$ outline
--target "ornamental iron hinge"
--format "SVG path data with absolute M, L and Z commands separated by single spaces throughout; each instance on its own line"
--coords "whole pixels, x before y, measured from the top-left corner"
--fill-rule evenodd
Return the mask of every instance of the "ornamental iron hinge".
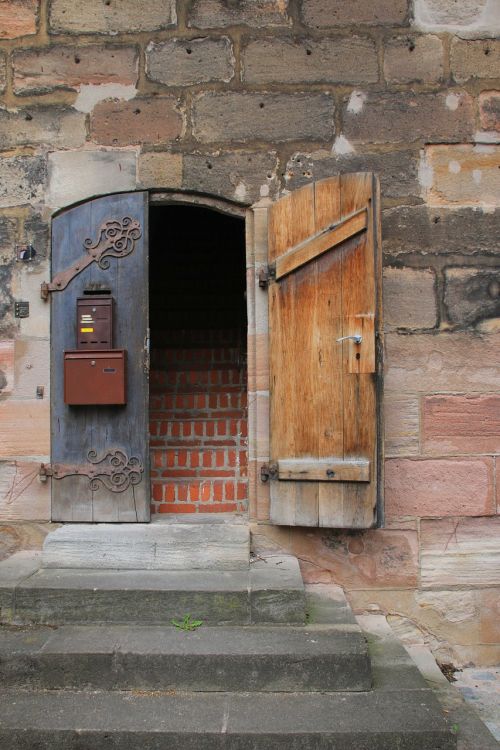
M 267 288 L 270 282 L 271 281 L 276 279 L 276 269 L 275 265 L 270 265 L 265 268 L 261 269 L 258 274 L 259 287 L 264 289 Z
M 94 244 L 91 238 L 84 239 L 83 244 L 87 252 L 68 269 L 57 274 L 51 282 L 45 282 L 41 284 L 41 298 L 47 301 L 49 293 L 65 289 L 70 282 L 74 278 L 94 261 L 104 270 L 110 267 L 109 257 L 123 258 L 132 253 L 136 242 L 142 235 L 141 225 L 138 220 L 126 216 L 121 219 L 109 219 L 102 223 L 99 229 L 97 238 Z
M 48 464 L 41 464 L 39 474 L 40 480 L 46 482 L 48 477 L 58 480 L 71 476 L 82 476 L 88 478 L 90 490 L 94 491 L 98 490 L 101 484 L 111 492 L 119 493 L 127 489 L 132 485 L 136 485 L 141 482 L 144 471 L 144 466 L 140 459 L 134 456 L 129 458 L 121 449 L 107 451 L 99 458 L 96 450 L 90 450 L 87 455 L 88 463 L 84 465 Z
M 275 479 L 278 475 L 278 463 L 264 463 L 260 469 L 260 473 L 261 481 L 265 483 L 271 479 Z

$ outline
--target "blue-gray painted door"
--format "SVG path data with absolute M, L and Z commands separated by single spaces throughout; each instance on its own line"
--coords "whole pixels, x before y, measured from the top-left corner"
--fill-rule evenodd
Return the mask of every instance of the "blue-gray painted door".
M 51 293 L 51 465 L 62 478 L 52 478 L 52 520 L 71 522 L 143 522 L 149 520 L 148 367 L 148 195 L 144 192 L 112 195 L 92 200 L 63 212 L 54 219 L 52 229 L 52 278 L 69 268 L 107 233 L 108 254 L 99 263 L 92 262 L 62 290 Z M 76 349 L 76 301 L 92 288 L 109 289 L 114 299 L 114 348 L 127 350 L 127 402 L 125 406 L 72 406 L 64 403 L 63 363 L 65 350 Z M 127 235 L 128 219 L 140 226 Z

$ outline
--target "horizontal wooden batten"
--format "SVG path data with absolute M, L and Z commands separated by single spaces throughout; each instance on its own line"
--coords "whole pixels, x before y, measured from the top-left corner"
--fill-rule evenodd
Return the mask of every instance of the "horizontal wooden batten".
M 363 208 L 345 219 L 290 249 L 287 253 L 278 258 L 275 265 L 275 276 L 276 280 L 292 272 L 302 265 L 312 260 L 341 243 L 365 230 L 368 222 L 367 209 Z
M 344 459 L 332 457 L 328 459 L 317 460 L 312 458 L 300 459 L 286 459 L 277 461 L 277 471 L 276 478 L 280 480 L 323 481 L 335 481 L 370 482 L 370 461 L 366 459 Z

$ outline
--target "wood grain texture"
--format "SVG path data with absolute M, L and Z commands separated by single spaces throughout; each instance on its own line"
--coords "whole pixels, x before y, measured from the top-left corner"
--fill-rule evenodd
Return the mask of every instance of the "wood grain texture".
M 285 254 L 277 258 L 275 275 L 277 280 L 327 251 L 332 249 L 339 244 L 363 231 L 367 226 L 367 215 L 365 209 L 341 222 L 327 231 L 323 231 L 294 247 Z
M 294 479 L 304 481 L 314 480 L 328 482 L 353 481 L 370 482 L 370 462 L 364 459 L 344 460 L 336 457 L 332 457 L 325 460 L 305 459 L 278 460 L 278 479 Z
M 88 452 L 94 449 L 99 457 L 111 450 L 120 449 L 129 457 L 137 456 L 145 467 L 140 483 L 119 493 L 112 492 L 101 485 L 93 491 L 86 477 L 69 476 L 59 480 L 52 480 L 52 520 L 80 522 L 141 522 L 149 520 L 148 424 L 148 381 L 144 366 L 144 349 L 148 317 L 148 271 L 147 262 L 148 212 L 147 193 L 128 193 L 96 199 L 59 214 L 53 221 L 52 276 L 67 268 L 83 254 L 85 238 L 97 239 L 99 228 L 104 221 L 128 216 L 140 222 L 142 233 L 132 253 L 122 258 L 110 258 L 109 269 L 102 269 L 94 262 L 72 280 L 65 291 L 51 294 L 52 313 L 51 318 L 51 393 L 52 397 L 51 428 L 52 463 L 86 465 Z M 75 320 L 76 300 L 90 284 L 100 284 L 110 289 L 115 300 L 114 347 L 128 350 L 127 406 L 68 406 L 63 403 L 63 351 L 76 348 Z
M 381 269 L 376 259 L 377 219 L 373 211 L 374 178 L 370 173 L 333 177 L 303 188 L 279 201 L 269 208 L 269 237 L 270 259 L 287 272 L 269 287 L 271 408 L 270 413 L 271 460 L 289 468 L 280 473 L 280 479 L 271 481 L 271 521 L 282 524 L 350 528 L 367 528 L 374 525 L 377 494 L 377 411 L 375 363 L 375 332 L 377 325 L 377 274 Z M 360 462 L 369 468 L 369 480 L 360 471 L 360 480 L 316 481 L 332 457 L 353 464 Z M 325 233 L 331 244 L 329 250 L 317 242 L 319 233 L 338 223 L 350 230 L 339 236 L 333 231 Z M 365 231 L 343 220 L 353 214 L 367 222 Z M 359 346 L 350 341 L 337 342 L 338 338 L 360 332 L 364 339 Z M 307 482 L 291 465 L 309 465 Z

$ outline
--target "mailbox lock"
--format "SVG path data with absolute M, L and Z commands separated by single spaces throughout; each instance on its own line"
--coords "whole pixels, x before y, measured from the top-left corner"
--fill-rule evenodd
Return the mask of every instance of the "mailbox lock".
M 95 366 L 96 362 L 95 360 L 91 360 L 91 366 Z

